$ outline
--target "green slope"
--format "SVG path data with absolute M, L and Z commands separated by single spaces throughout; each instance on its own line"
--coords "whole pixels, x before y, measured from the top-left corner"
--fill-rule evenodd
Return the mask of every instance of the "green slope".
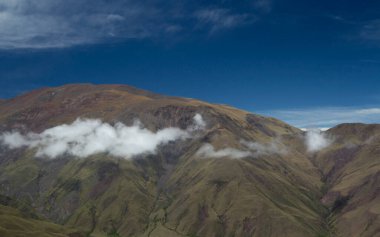
M 69 228 L 59 225 L 53 223 L 46 220 L 41 219 L 35 214 L 31 212 L 31 208 L 24 205 L 20 206 L 20 204 L 14 201 L 10 201 L 11 199 L 2 196 L 0 201 L 8 206 L 0 204 L 0 236 L 5 237 L 85 237 L 85 233 Z M 14 207 L 17 203 L 19 209 Z M 7 205 L 10 204 L 11 206 Z

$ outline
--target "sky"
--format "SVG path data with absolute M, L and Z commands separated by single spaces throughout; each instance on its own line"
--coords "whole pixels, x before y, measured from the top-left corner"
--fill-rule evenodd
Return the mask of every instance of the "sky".
M 125 84 L 167 95 L 195 98 L 214 103 L 226 104 L 253 112 L 278 118 L 298 127 L 330 127 L 340 123 L 349 122 L 380 123 L 380 1 L 372 0 L 218 0 L 185 0 L 181 1 L 167 0 L 0 0 L 0 98 L 11 98 L 36 88 L 61 85 L 70 83 Z

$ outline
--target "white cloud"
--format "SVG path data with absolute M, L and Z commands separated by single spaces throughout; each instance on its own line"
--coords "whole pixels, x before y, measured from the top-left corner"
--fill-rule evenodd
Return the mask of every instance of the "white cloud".
M 253 142 L 242 140 L 241 143 L 242 144 L 247 147 L 250 151 L 252 151 L 254 156 L 266 155 L 277 154 L 285 154 L 287 153 L 287 149 L 276 139 L 275 139 L 269 143 L 263 144 L 257 142 Z
M 358 115 L 359 114 L 366 115 L 380 115 L 380 108 L 368 108 L 370 109 L 365 109 L 357 110 Z
M 193 117 L 194 124 L 190 127 L 187 129 L 192 130 L 201 130 L 205 128 L 206 126 L 206 122 L 204 121 L 202 116 L 198 113 Z
M 196 155 L 207 158 L 219 158 L 223 157 L 232 158 L 242 158 L 247 157 L 252 155 L 252 153 L 248 151 L 242 151 L 237 149 L 231 148 L 226 148 L 218 150 L 214 150 L 216 149 L 211 145 L 212 144 L 206 143 L 197 151 Z
M 29 144 L 28 140 L 22 135 L 18 132 L 15 132 L 11 133 L 5 133 L 1 135 L 0 140 L 2 143 L 6 144 L 9 148 L 14 149 L 19 147 L 26 146 Z
M 306 131 L 305 144 L 306 142 L 307 150 L 310 152 L 315 152 L 327 147 L 332 143 L 331 139 L 327 138 L 326 134 L 325 133 L 318 129 L 310 129 Z
M 205 144 L 197 151 L 196 155 L 207 158 L 222 158 L 220 157 L 234 158 L 257 157 L 265 155 L 280 154 L 286 154 L 287 152 L 286 148 L 280 143 L 276 139 L 271 142 L 266 144 L 262 144 L 257 142 L 253 142 L 242 140 L 239 142 L 248 150 L 241 150 L 227 147 L 219 150 L 215 150 L 214 146 L 208 143 Z
M 29 133 L 23 136 L 18 132 L 7 132 L 0 135 L 0 142 L 12 149 L 22 147 L 37 148 L 36 156 L 45 156 L 53 158 L 66 154 L 79 157 L 85 157 L 100 153 L 108 153 L 114 156 L 129 158 L 139 154 L 150 153 L 154 153 L 159 145 L 165 144 L 180 139 L 186 139 L 191 137 L 194 130 L 203 128 L 191 126 L 191 129 L 184 130 L 172 127 L 166 128 L 159 130 L 155 133 L 143 127 L 141 123 L 137 121 L 131 126 L 127 126 L 122 123 L 118 123 L 113 126 L 98 119 L 78 119 L 71 124 L 65 124 L 50 128 L 38 134 L 34 133 Z M 201 116 L 198 113 L 194 118 L 195 125 L 201 121 L 204 122 Z
M 282 110 L 266 111 L 262 111 L 262 113 L 267 115 L 272 116 L 285 121 L 297 127 L 302 128 L 330 128 L 339 124 L 344 123 L 379 123 L 380 119 L 380 108 L 376 107 L 367 108 L 347 107 L 327 107 L 325 108 L 314 108 L 298 109 Z
M 330 129 L 331 128 L 325 127 L 320 127 L 322 128 L 317 128 L 321 131 L 326 131 Z M 306 132 L 307 130 L 308 132 L 309 128 L 300 128 L 301 130 Z

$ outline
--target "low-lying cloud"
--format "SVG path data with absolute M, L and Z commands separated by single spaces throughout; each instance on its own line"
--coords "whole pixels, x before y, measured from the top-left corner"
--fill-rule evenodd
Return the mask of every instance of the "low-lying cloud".
M 206 127 L 206 123 L 201 115 L 197 113 L 193 118 L 194 124 L 187 129 L 190 131 L 202 130 Z
M 215 149 L 214 146 L 208 143 L 205 144 L 195 153 L 199 156 L 207 158 L 219 158 L 223 157 L 234 158 L 257 157 L 265 155 L 282 154 L 286 154 L 287 152 L 286 148 L 279 142 L 276 139 L 271 142 L 266 144 L 262 144 L 257 142 L 252 142 L 244 140 L 239 141 L 243 147 L 244 146 L 245 150 L 241 150 L 233 148 L 229 148 L 229 147 L 218 150 Z
M 68 155 L 80 157 L 87 157 L 95 154 L 104 153 L 119 157 L 130 158 L 136 155 L 148 153 L 154 153 L 159 145 L 163 145 L 176 140 L 191 138 L 193 134 L 196 130 L 203 129 L 206 125 L 201 115 L 197 114 L 194 118 L 194 124 L 185 130 L 173 127 L 166 128 L 153 132 L 143 127 L 143 126 L 138 120 L 131 126 L 127 126 L 121 122 L 117 123 L 113 126 L 98 119 L 78 119 L 71 124 L 65 124 L 50 128 L 40 133 L 27 133 L 25 136 L 18 132 L 7 132 L 0 135 L 0 142 L 12 149 L 23 147 L 33 148 L 37 148 L 36 156 L 55 158 L 64 155 Z
M 331 139 L 328 138 L 324 132 L 318 129 L 310 129 L 306 131 L 305 144 L 306 142 L 307 150 L 310 152 L 315 152 L 327 147 L 331 144 Z
M 249 151 L 244 151 L 233 148 L 226 148 L 218 150 L 215 150 L 214 146 L 208 143 L 206 143 L 198 150 L 196 154 L 203 157 L 208 158 L 219 158 L 223 157 L 234 158 L 242 158 L 247 157 L 252 155 L 253 154 Z
M 277 154 L 285 154 L 287 153 L 287 149 L 276 139 L 275 139 L 269 143 L 263 144 L 257 142 L 253 142 L 242 140 L 241 143 L 242 144 L 246 147 L 252 152 L 254 156 L 266 155 Z

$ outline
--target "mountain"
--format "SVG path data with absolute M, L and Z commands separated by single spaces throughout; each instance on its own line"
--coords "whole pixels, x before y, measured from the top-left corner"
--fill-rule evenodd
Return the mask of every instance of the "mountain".
M 313 159 L 315 163 L 323 173 L 323 178 L 325 194 L 321 201 L 332 209 L 334 214 L 334 222 L 340 236 L 380 236 L 380 140 L 380 125 L 350 124 L 341 124 L 329 130 L 328 134 L 334 138 L 334 143 L 330 146 L 319 152 Z
M 19 236 L 42 237 L 40 236 L 53 237 L 64 237 L 62 236 L 80 237 L 85 236 L 85 234 L 69 228 L 55 224 L 43 219 L 35 213 L 32 208 L 25 203 L 13 200 L 11 198 L 1 195 L 0 196 L 0 236 L 11 236 L 15 237 Z
M 279 120 L 254 114 L 224 105 L 212 104 L 193 99 L 163 96 L 124 85 L 106 85 L 74 84 L 51 88 L 43 88 L 0 103 L 0 193 L 8 202 L 0 203 L 0 236 L 29 236 L 39 230 L 40 236 L 162 236 L 166 237 L 195 236 L 287 236 L 291 237 L 326 236 L 380 236 L 380 178 L 379 143 L 380 125 L 343 124 L 318 135 L 326 139 L 326 146 L 311 152 L 307 145 L 308 134 Z M 28 229 L 12 224 L 11 217 L 28 223 Z M 23 205 L 12 205 L 8 203 L 20 203 Z

